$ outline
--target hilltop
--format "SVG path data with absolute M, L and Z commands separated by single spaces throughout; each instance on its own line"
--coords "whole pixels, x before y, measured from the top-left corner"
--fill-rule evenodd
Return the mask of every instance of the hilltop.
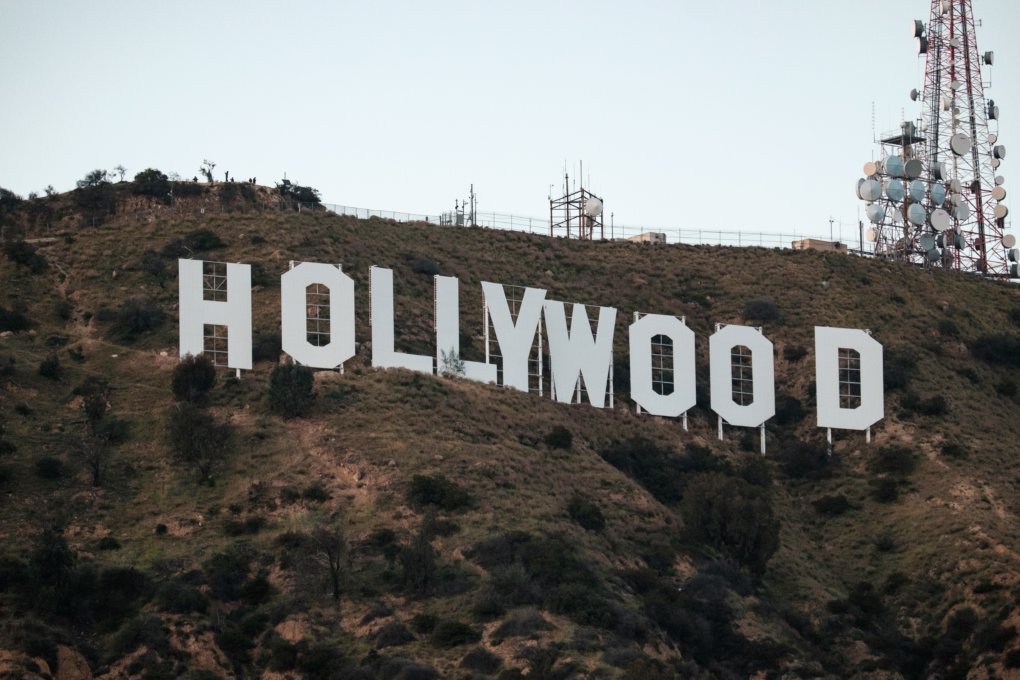
M 1016 446 L 1020 415 L 1020 290 L 1005 283 L 830 252 L 572 241 L 518 233 L 344 217 L 297 205 L 267 186 L 193 184 L 195 194 L 168 203 L 122 183 L 98 212 L 74 192 L 5 205 L 0 301 L 0 538 L 0 669 L 13 677 L 294 677 L 327 678 L 1009 677 L 1020 672 L 1020 469 Z M 393 269 L 397 350 L 434 356 L 433 275 L 459 277 L 462 358 L 483 360 L 481 280 L 541 288 L 553 299 L 617 308 L 615 406 L 601 410 L 451 377 L 371 368 L 368 280 L 372 264 Z M 167 428 L 182 407 L 170 389 L 177 362 L 177 257 L 252 264 L 256 364 L 238 378 L 224 369 L 192 417 L 224 442 L 209 453 L 209 474 L 175 457 Z M 279 356 L 279 278 L 293 260 L 340 264 L 356 285 L 358 355 L 340 372 L 314 374 L 314 403 L 296 418 L 277 414 L 270 384 Z M 861 433 L 837 432 L 831 457 L 814 419 L 813 326 L 866 327 L 885 348 L 886 410 L 869 444 Z M 757 324 L 775 345 L 777 416 L 767 424 L 767 456 L 757 454 L 757 431 L 728 428 L 721 442 L 708 403 L 707 341 L 717 323 Z M 696 334 L 698 404 L 688 422 L 637 415 L 628 394 L 626 329 L 634 311 L 681 315 Z M 94 485 L 87 403 L 97 381 L 105 381 L 102 478 Z

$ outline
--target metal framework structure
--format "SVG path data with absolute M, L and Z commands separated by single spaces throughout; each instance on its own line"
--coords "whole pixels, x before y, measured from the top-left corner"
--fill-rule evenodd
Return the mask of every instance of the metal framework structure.
M 932 0 L 928 21 L 914 20 L 913 32 L 919 54 L 926 59 L 923 89 L 910 91 L 910 98 L 922 105 L 917 120 L 904 122 L 899 130 L 879 135 L 881 153 L 878 161 L 865 164 L 865 177 L 858 181 L 858 196 L 868 203 L 869 239 L 876 242 L 876 255 L 998 277 L 1017 276 L 1015 238 L 1007 233 L 1004 179 L 995 173 L 1005 156 L 1005 148 L 998 144 L 998 109 L 986 95 L 982 67 L 991 67 L 995 57 L 992 52 L 979 53 L 971 0 Z
M 583 187 L 570 192 L 569 175 L 564 174 L 564 193 L 561 197 L 554 199 L 550 197 L 550 236 L 560 235 L 569 238 L 573 237 L 584 240 L 605 239 L 603 200 Z
M 207 262 L 203 262 L 203 299 L 208 301 L 227 302 L 227 264 L 223 262 Z M 215 366 L 228 366 L 228 330 L 225 325 L 203 324 L 203 352 L 209 356 Z
M 544 370 L 542 316 L 539 314 L 538 325 L 534 345 L 528 359 L 529 375 L 529 392 L 540 396 L 544 395 Z M 483 302 L 483 319 L 485 354 L 485 363 L 495 363 L 497 367 L 497 384 L 503 384 L 503 359 L 490 316 L 488 306 Z M 516 324 L 526 290 L 524 286 L 503 285 L 512 321 Z

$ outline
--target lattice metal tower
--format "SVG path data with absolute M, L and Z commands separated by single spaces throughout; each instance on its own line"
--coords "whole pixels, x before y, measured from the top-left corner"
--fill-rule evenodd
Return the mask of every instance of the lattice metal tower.
M 1008 232 L 1004 180 L 997 172 L 1005 156 L 1005 147 L 998 144 L 998 108 L 985 95 L 986 84 L 981 68 L 992 68 L 994 53 L 978 51 L 971 0 L 932 0 L 928 22 L 913 20 L 912 30 L 918 52 L 926 60 L 923 89 L 910 91 L 910 98 L 922 106 L 916 121 L 905 121 L 897 131 L 880 135 L 880 160 L 865 164 L 865 177 L 858 181 L 858 196 L 868 203 L 867 214 L 873 226 L 867 231 L 878 255 L 1000 277 L 1017 276 L 1018 254 L 1015 237 Z

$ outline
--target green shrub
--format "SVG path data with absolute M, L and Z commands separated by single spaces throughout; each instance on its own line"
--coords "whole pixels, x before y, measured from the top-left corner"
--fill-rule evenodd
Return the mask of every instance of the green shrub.
M 61 368 L 58 356 L 54 353 L 50 353 L 46 358 L 41 361 L 38 368 L 38 373 L 42 376 L 54 380 L 58 380 L 61 376 Z
M 184 238 L 184 244 L 194 252 L 204 252 L 225 247 L 226 243 L 214 232 L 206 228 L 190 231 Z
M 786 345 L 783 350 L 783 355 L 784 359 L 790 362 L 797 362 L 804 358 L 807 354 L 807 349 L 801 345 Z
M 304 499 L 319 503 L 324 502 L 330 499 L 330 494 L 322 484 L 321 482 L 314 482 L 303 490 L 301 494 Z
M 431 633 L 434 629 L 438 622 L 438 618 L 433 614 L 427 612 L 414 615 L 410 622 L 413 629 L 420 634 L 426 635 Z
M 460 662 L 458 667 L 488 675 L 495 673 L 502 666 L 502 661 L 499 657 L 482 647 L 477 647 L 467 652 Z
M 99 540 L 97 544 L 97 549 L 107 551 L 120 550 L 122 546 L 120 542 L 115 537 L 108 535 Z
M 464 489 L 441 474 L 434 475 L 414 475 L 407 493 L 407 500 L 409 504 L 419 507 L 431 506 L 448 511 L 456 511 L 470 508 L 474 502 L 473 496 Z
M 868 463 L 868 467 L 871 472 L 877 474 L 890 474 L 904 477 L 908 476 L 916 469 L 917 461 L 915 453 L 907 447 L 895 444 L 891 444 L 878 449 Z
M 783 395 L 778 400 L 775 417 L 775 423 L 784 426 L 796 424 L 803 420 L 807 414 L 800 400 L 790 395 Z
M 415 637 L 405 625 L 397 621 L 393 621 L 384 625 L 375 635 L 374 644 L 375 649 L 380 649 L 388 647 L 402 646 L 414 641 Z
M 553 626 L 546 620 L 538 610 L 532 607 L 526 607 L 512 611 L 492 634 L 493 643 L 498 644 L 507 638 L 516 637 L 529 637 L 543 631 L 551 630 Z
M 167 175 L 156 169 L 149 168 L 136 174 L 134 178 L 134 183 L 132 189 L 134 194 L 154 198 L 164 203 L 169 203 L 170 197 L 171 186 Z
M 746 302 L 744 306 L 742 315 L 744 319 L 748 320 L 763 321 L 772 321 L 780 319 L 780 312 L 778 306 L 775 301 L 768 298 L 756 298 Z
M 937 329 L 940 335 L 944 337 L 953 338 L 958 337 L 960 333 L 958 325 L 952 319 L 943 319 L 938 321 L 937 325 Z
M 63 463 L 60 459 L 50 456 L 45 456 L 35 460 L 35 470 L 38 475 L 46 479 L 56 479 L 62 477 L 64 472 L 64 467 Z
M 891 347 L 884 352 L 884 385 L 887 390 L 902 389 L 907 387 L 911 379 L 917 363 L 916 353 L 911 348 Z
M 820 514 L 831 516 L 837 516 L 843 514 L 852 507 L 845 495 L 841 494 L 823 496 L 811 502 L 816 511 Z
M 888 503 L 896 501 L 899 496 L 899 483 L 896 479 L 889 477 L 874 479 L 870 481 L 871 489 L 871 495 L 874 500 L 884 503 Z
M 0 332 L 9 331 L 16 332 L 26 330 L 29 326 L 29 321 L 20 311 L 7 309 L 0 305 Z
M 260 361 L 267 360 L 275 363 L 279 361 L 282 350 L 282 342 L 280 334 L 276 332 L 266 332 L 256 331 L 253 336 L 252 347 L 253 361 Z
M 605 528 L 606 523 L 604 515 L 598 505 L 588 497 L 576 494 L 568 501 L 567 510 L 570 517 L 573 521 L 586 530 L 600 532 Z
M 683 479 L 685 470 L 678 456 L 673 450 L 659 445 L 647 439 L 638 437 L 612 444 L 600 452 L 603 459 L 640 483 L 659 501 L 665 503 L 673 503 L 679 500 L 683 492 Z
M 161 611 L 178 614 L 205 613 L 209 605 L 209 601 L 205 594 L 195 587 L 176 580 L 171 580 L 160 586 L 155 595 L 155 604 Z
M 3 248 L 5 254 L 12 262 L 25 267 L 33 274 L 40 274 L 48 268 L 48 263 L 44 256 L 38 252 L 34 246 L 22 240 L 14 240 L 4 243 Z
M 312 371 L 307 367 L 289 363 L 276 365 L 270 374 L 269 397 L 269 407 L 272 412 L 286 418 L 292 418 L 307 415 L 314 402 L 314 379 Z
M 969 346 L 972 355 L 981 360 L 994 365 L 1007 366 L 1020 366 L 1020 336 L 1012 334 L 1001 333 L 978 336 Z
M 781 446 L 776 455 L 780 468 L 786 476 L 795 479 L 818 479 L 827 476 L 831 471 L 832 461 L 828 455 L 825 443 L 817 441 L 786 440 Z
M 963 459 L 968 457 L 968 452 L 964 446 L 955 442 L 944 442 L 941 447 L 941 451 L 942 455 L 957 459 Z
M 160 619 L 152 615 L 142 615 L 125 623 L 112 638 L 108 647 L 108 659 L 112 661 L 123 657 L 143 646 L 157 653 L 167 653 L 171 647 L 168 634 Z
M 416 259 L 412 265 L 412 271 L 415 273 L 433 276 L 440 274 L 441 270 L 440 265 L 436 262 L 428 258 L 422 257 L 417 259 Z
M 1013 380 L 1007 379 L 996 384 L 995 389 L 997 394 L 1004 397 L 1015 397 L 1018 393 L 1018 386 Z
M 543 441 L 548 447 L 556 449 L 570 449 L 572 445 L 572 432 L 561 424 L 553 427 L 551 431 L 546 434 Z
M 111 332 L 120 337 L 127 340 L 133 339 L 139 335 L 151 332 L 159 328 L 165 319 L 165 314 L 157 302 L 151 298 L 145 297 L 134 297 L 124 301 L 112 316 Z
M 477 643 L 481 638 L 481 633 L 471 626 L 460 621 L 444 620 L 437 623 L 430 637 L 431 644 L 439 648 L 447 649 L 466 644 Z
M 182 402 L 170 410 L 169 420 L 167 430 L 168 439 L 176 460 L 196 468 L 204 481 L 210 480 L 213 468 L 227 456 L 227 444 L 232 430 L 228 424 L 218 422 L 213 415 L 188 402 Z
M 171 388 L 175 400 L 196 403 L 201 402 L 216 383 L 217 376 L 215 366 L 206 354 L 194 355 L 188 354 L 175 366 L 172 377 Z

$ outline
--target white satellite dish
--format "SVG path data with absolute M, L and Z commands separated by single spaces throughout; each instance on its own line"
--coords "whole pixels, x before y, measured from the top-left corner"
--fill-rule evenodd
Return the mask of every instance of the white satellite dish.
M 925 223 L 927 215 L 923 207 L 919 204 L 916 203 L 909 206 L 907 216 L 910 222 L 917 226 L 921 226 Z
M 966 133 L 957 133 L 952 136 L 950 140 L 950 145 L 953 152 L 959 156 L 963 156 L 971 150 L 972 146 L 971 138 Z
M 585 201 L 584 210 L 585 214 L 591 217 L 597 217 L 602 213 L 603 207 L 602 201 L 596 197 L 590 197 Z
M 958 194 L 962 192 L 962 185 L 959 179 L 953 179 L 950 180 L 948 185 L 949 189 L 952 194 Z
M 940 9 L 943 14 L 950 12 L 951 8 L 951 0 L 940 0 Z
M 990 133 L 989 133 L 987 137 L 987 141 L 990 145 L 994 145 L 997 141 L 998 138 L 996 133 L 992 132 Z
M 921 202 L 924 198 L 926 188 L 924 182 L 918 179 L 914 179 L 909 186 L 909 195 L 914 202 Z
M 953 100 L 949 95 L 943 95 L 940 100 L 941 104 L 942 111 L 948 111 L 952 108 Z
M 1006 149 L 1004 145 L 997 145 L 993 147 L 993 154 L 994 158 L 1004 160 L 1006 155 Z
M 962 41 L 958 38 L 952 38 L 950 41 L 950 45 L 954 48 L 960 48 L 962 45 Z
M 931 212 L 930 219 L 932 227 L 937 231 L 942 232 L 950 228 L 952 220 L 948 212 L 943 209 L 939 208 Z
M 880 163 L 872 161 L 864 164 L 863 169 L 865 176 L 870 177 L 874 176 L 880 172 Z
M 1002 244 L 1006 249 L 1012 248 L 1016 243 L 1016 238 L 1011 234 L 1005 234 L 1002 239 Z
M 966 241 L 962 233 L 957 233 L 955 239 L 955 244 L 954 244 L 957 249 L 964 249 L 966 246 Z
M 920 37 L 924 35 L 924 25 L 922 20 L 913 20 L 911 29 L 912 29 L 912 37 Z
M 932 248 L 926 252 L 926 256 L 930 262 L 938 262 L 941 258 L 941 254 L 935 247 L 934 249 L 934 243 Z
M 994 61 L 994 51 L 986 51 L 983 56 L 983 60 L 985 65 L 993 65 Z
M 934 206 L 938 207 L 942 205 L 946 198 L 946 193 L 945 186 L 939 182 L 936 182 L 931 189 L 931 199 Z
M 926 54 L 928 46 L 927 38 L 923 37 L 916 37 L 915 40 L 916 49 L 918 54 Z
M 996 104 L 995 106 L 990 106 L 988 112 L 988 118 L 991 120 L 999 120 L 999 108 Z
M 1003 201 L 1006 197 L 1006 191 L 1004 187 L 1000 185 L 996 185 L 992 190 L 992 198 L 997 201 Z
M 1001 160 L 997 158 L 992 158 L 991 163 L 991 165 L 993 169 L 997 169 L 1001 164 Z
M 919 244 L 922 250 L 926 251 L 930 251 L 935 248 L 936 240 L 933 234 L 926 233 L 922 234 L 919 240 Z
M 865 239 L 870 242 L 875 242 L 877 239 L 877 232 L 874 228 L 870 227 L 865 231 Z
M 951 80 L 949 85 L 952 90 L 955 91 L 959 90 L 962 86 L 962 82 L 957 80 Z
M 877 224 L 883 222 L 886 216 L 886 206 L 883 204 L 875 202 L 867 206 L 866 213 L 870 221 Z
M 905 171 L 908 178 L 914 179 L 920 176 L 923 171 L 923 163 L 917 159 L 910 159 L 905 165 Z
M 886 194 L 890 200 L 896 203 L 902 201 L 905 195 L 905 189 L 902 181 L 898 180 L 890 180 L 886 188 Z
M 867 181 L 863 178 L 860 178 L 857 182 L 855 189 L 855 192 L 859 200 L 864 200 L 862 193 L 862 186 Z
M 994 180 L 994 184 L 997 186 L 1002 186 L 1004 183 L 1004 176 L 1000 175 L 996 176 Z
M 1008 257 L 1010 261 L 1016 263 L 1020 258 L 1020 250 L 1013 248 L 1008 251 Z M 1017 264 L 1013 264 L 1011 267 L 1011 273 L 1012 277 L 1017 278 Z
M 962 202 L 953 208 L 953 215 L 958 221 L 963 222 L 970 218 L 970 207 L 964 202 Z
M 919 91 L 915 88 L 910 90 L 909 96 L 912 101 L 917 101 L 917 100 L 919 96 Z
M 862 199 L 866 201 L 876 201 L 881 197 L 882 191 L 882 186 L 880 182 L 874 179 L 869 179 L 864 181 L 864 183 L 860 185 L 859 192 Z
M 885 162 L 885 169 L 888 174 L 893 177 L 900 178 L 904 176 L 905 170 L 904 164 L 901 158 L 897 156 L 889 156 Z
M 1008 210 L 1007 206 L 1003 203 L 998 203 L 995 207 L 993 212 L 995 219 L 999 220 L 1005 218 L 1008 214 Z

